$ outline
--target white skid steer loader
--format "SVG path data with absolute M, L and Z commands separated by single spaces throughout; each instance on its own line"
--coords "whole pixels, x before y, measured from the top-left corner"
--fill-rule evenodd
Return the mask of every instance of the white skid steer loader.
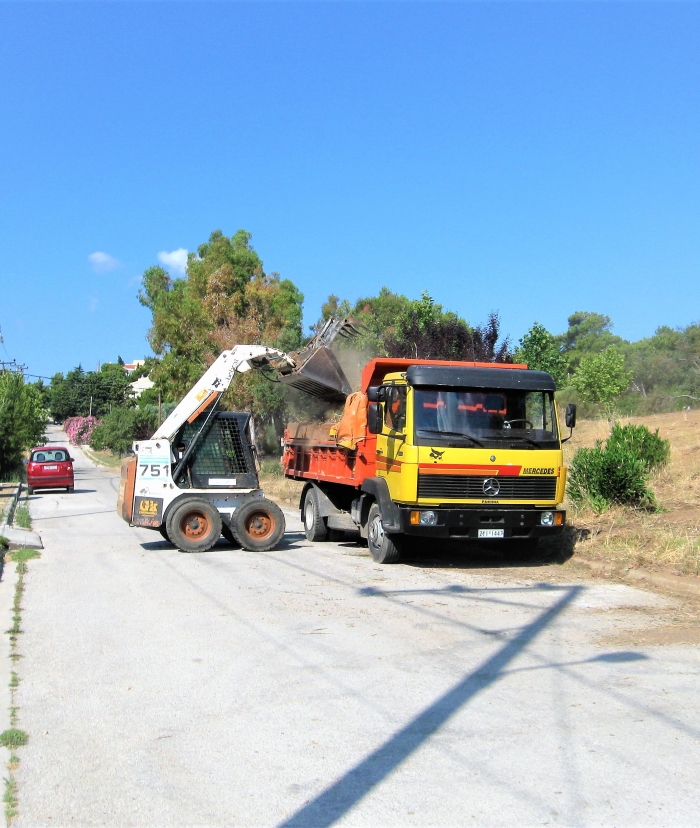
M 205 551 L 213 547 L 221 535 L 248 550 L 266 551 L 275 547 L 284 534 L 285 522 L 281 509 L 265 497 L 259 486 L 252 419 L 249 413 L 217 411 L 218 402 L 238 372 L 270 367 L 282 381 L 308 393 L 329 399 L 343 398 L 349 389 L 345 376 L 327 347 L 334 336 L 352 334 L 355 329 L 352 320 L 329 320 L 335 327 L 321 342 L 316 339 L 299 354 L 287 354 L 276 349 L 258 345 L 238 345 L 222 353 L 149 439 L 133 443 L 133 454 L 122 462 L 117 511 L 129 524 L 155 529 L 183 552 Z

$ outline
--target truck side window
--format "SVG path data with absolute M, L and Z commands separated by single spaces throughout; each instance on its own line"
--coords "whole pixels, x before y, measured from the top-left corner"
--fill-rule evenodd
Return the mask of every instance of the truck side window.
M 386 386 L 385 415 L 385 423 L 388 428 L 394 431 L 401 432 L 405 431 L 406 415 L 406 388 L 402 386 Z

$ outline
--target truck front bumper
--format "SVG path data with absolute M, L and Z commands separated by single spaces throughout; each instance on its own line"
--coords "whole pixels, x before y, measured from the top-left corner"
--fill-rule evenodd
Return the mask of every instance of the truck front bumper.
M 552 536 L 562 532 L 566 521 L 566 512 L 560 509 L 539 507 L 490 509 L 477 506 L 437 507 L 428 509 L 414 506 L 399 506 L 401 533 L 418 537 L 468 539 L 532 539 Z M 436 522 L 431 525 L 411 523 L 411 512 L 434 512 Z M 542 524 L 543 513 L 560 523 Z M 393 531 L 388 526 L 386 531 Z

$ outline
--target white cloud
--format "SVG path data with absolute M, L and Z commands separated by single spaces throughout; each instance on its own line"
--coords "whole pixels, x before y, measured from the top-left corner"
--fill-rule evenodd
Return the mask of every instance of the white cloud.
M 104 273 L 115 269 L 119 267 L 121 263 L 114 257 L 104 252 L 97 251 L 88 255 L 88 259 L 95 273 Z
M 171 252 L 164 251 L 158 252 L 158 260 L 171 274 L 175 273 L 184 276 L 186 271 L 188 251 L 184 248 L 180 248 Z

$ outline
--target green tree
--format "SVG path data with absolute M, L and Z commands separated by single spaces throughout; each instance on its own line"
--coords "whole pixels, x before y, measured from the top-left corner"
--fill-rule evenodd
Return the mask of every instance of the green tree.
M 562 387 L 567 378 L 568 370 L 568 361 L 561 351 L 554 336 L 546 330 L 544 326 L 536 321 L 526 335 L 520 339 L 518 348 L 514 356 L 515 361 L 527 364 L 529 368 L 550 373 L 554 379 L 558 388 Z
M 183 396 L 221 352 L 238 344 L 262 344 L 288 351 L 298 349 L 302 342 L 302 308 L 303 296 L 291 281 L 282 279 L 275 273 L 265 274 L 261 259 L 251 245 L 251 234 L 241 229 L 229 238 L 218 230 L 189 257 L 186 278 L 173 280 L 161 267 L 150 267 L 143 275 L 139 301 L 152 311 L 152 325 L 148 336 L 152 349 L 160 358 L 150 375 L 165 401 L 177 401 Z M 279 437 L 284 429 L 285 397 L 279 385 L 274 385 L 257 371 L 237 377 L 222 401 L 222 407 L 253 412 L 258 426 L 272 425 Z
M 601 404 L 607 412 L 611 414 L 614 401 L 629 387 L 632 377 L 632 372 L 624 369 L 624 355 L 614 348 L 610 348 L 600 353 L 583 357 L 571 380 L 572 387 L 576 390 L 583 400 Z
M 583 356 L 598 353 L 611 346 L 622 346 L 625 341 L 611 332 L 613 325 L 611 318 L 600 313 L 578 311 L 568 317 L 568 328 L 566 332 L 556 337 L 556 341 L 561 350 L 566 356 L 571 368 L 575 370 Z
M 117 407 L 105 416 L 99 425 L 95 427 L 90 438 L 90 444 L 93 449 L 98 450 L 108 449 L 119 455 L 125 454 L 135 440 L 148 439 L 156 429 L 156 417 L 152 410 L 143 410 L 132 408 Z
M 0 476 L 4 476 L 14 471 L 21 462 L 23 452 L 42 440 L 48 417 L 48 413 L 44 405 L 41 391 L 34 385 L 25 383 L 22 374 L 14 372 L 0 372 Z
M 101 417 L 115 407 L 127 405 L 130 394 L 129 385 L 131 381 L 123 366 L 118 363 L 104 363 L 99 372 L 85 372 L 80 365 L 68 373 L 65 377 L 60 372 L 52 377 L 49 396 L 51 413 L 54 418 L 62 420 L 74 416 L 87 416 L 90 412 L 94 416 Z

